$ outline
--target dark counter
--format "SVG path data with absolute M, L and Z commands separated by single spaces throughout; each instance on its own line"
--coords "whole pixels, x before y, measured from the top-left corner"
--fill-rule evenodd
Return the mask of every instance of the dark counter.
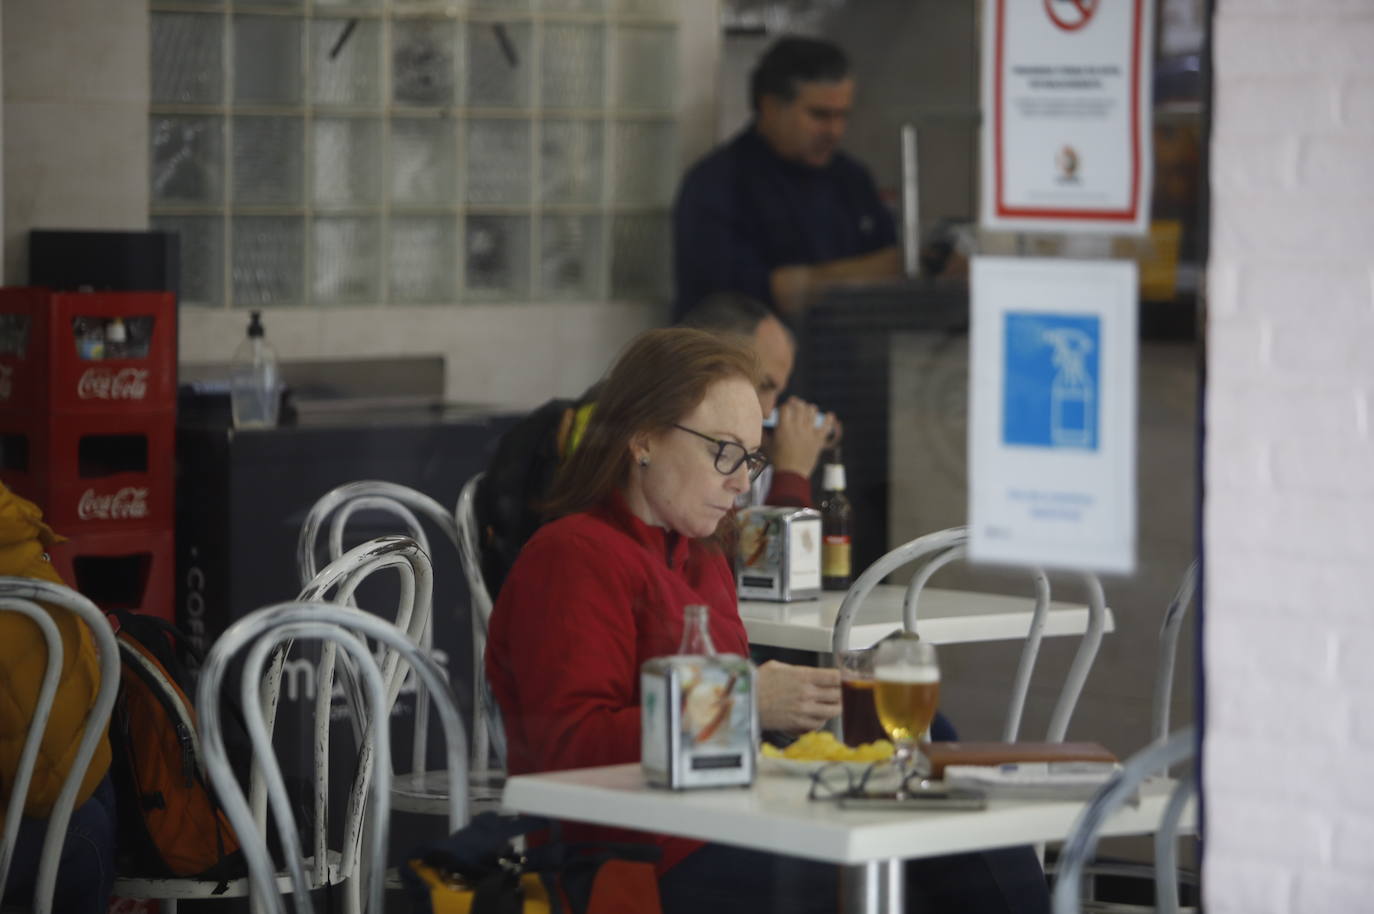
M 918 333 L 949 337 L 968 335 L 969 301 L 966 281 L 916 280 L 907 282 L 836 289 L 810 311 L 797 328 L 800 345 L 797 386 L 804 397 L 837 414 L 844 426 L 842 449 L 850 498 L 854 511 L 854 569 L 863 570 L 897 543 L 888 543 L 888 514 L 890 479 L 902 468 L 891 464 L 889 427 L 891 411 L 891 336 L 895 333 Z
M 369 478 L 411 486 L 452 507 L 466 479 L 483 469 L 500 434 L 521 415 L 464 409 L 392 409 L 342 410 L 303 415 L 297 424 L 273 429 L 237 431 L 214 423 L 184 424 L 177 431 L 177 618 L 189 637 L 204 648 L 234 620 L 259 607 L 294 598 L 300 589 L 295 557 L 298 532 L 306 513 L 318 498 L 338 485 Z M 434 645 L 449 673 L 467 724 L 471 724 L 471 648 L 468 595 L 456 550 L 438 529 L 427 529 L 434 563 Z M 308 733 L 289 721 L 309 719 L 307 708 L 296 703 L 308 699 L 314 683 L 298 660 L 315 656 L 308 647 L 300 653 L 284 681 L 278 740 L 297 738 L 302 759 L 309 759 Z M 393 518 L 360 512 L 350 523 L 346 547 L 375 536 L 399 532 Z M 359 605 L 368 608 L 396 600 L 396 575 L 386 571 L 359 592 Z M 392 739 L 398 762 L 408 768 L 409 702 L 403 697 Z M 430 763 L 442 763 L 441 738 L 431 724 Z

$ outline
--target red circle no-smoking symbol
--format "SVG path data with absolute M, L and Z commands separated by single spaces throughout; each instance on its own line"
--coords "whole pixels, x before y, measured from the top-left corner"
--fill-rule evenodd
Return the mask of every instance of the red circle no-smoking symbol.
M 1045 11 L 1053 23 L 1059 28 L 1066 31 L 1075 31 L 1081 29 L 1090 21 L 1096 10 L 1100 0 L 1044 0 Z

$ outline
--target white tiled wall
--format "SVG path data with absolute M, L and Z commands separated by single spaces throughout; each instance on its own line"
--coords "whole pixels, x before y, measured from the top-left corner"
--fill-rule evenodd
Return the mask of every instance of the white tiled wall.
M 146 229 L 148 189 L 149 12 L 144 0 L 3 0 L 3 177 L 4 283 L 13 284 L 26 280 L 27 232 L 32 228 Z M 575 395 L 599 375 L 628 338 L 665 318 L 663 303 L 636 302 L 588 304 L 561 302 L 496 306 L 276 309 L 263 315 L 270 336 L 285 359 L 443 354 L 447 361 L 447 397 L 459 401 L 531 406 L 555 395 Z M 719 58 L 718 4 L 712 0 L 681 0 L 678 62 L 681 163 L 691 163 L 711 146 L 716 115 L 714 78 Z M 180 353 L 183 363 L 226 361 L 244 332 L 248 314 L 187 307 L 180 314 Z
M 1374 437 L 1370 433 L 1374 370 L 1374 3 L 1364 0 L 1226 0 L 1217 4 L 1215 118 L 1211 168 L 1213 192 L 1208 368 L 1205 529 L 1207 564 L 1207 735 L 1204 752 L 1207 834 L 1204 882 L 1209 914 L 1374 910 L 1374 532 Z
M 268 337 L 279 351 L 293 360 L 440 354 L 446 357 L 446 396 L 451 401 L 529 408 L 553 396 L 576 396 L 598 379 L 620 348 L 636 333 L 652 325 L 654 311 L 641 304 L 542 303 L 419 307 L 296 309 L 264 309 L 263 320 Z M 181 329 L 183 363 L 226 362 L 246 329 L 249 314 L 245 310 L 183 309 Z
M 146 2 L 88 0 L 5 0 L 2 50 L 4 103 L 4 270 L 7 284 L 22 280 L 26 274 L 27 232 L 31 228 L 139 229 L 147 226 L 147 163 L 148 33 Z

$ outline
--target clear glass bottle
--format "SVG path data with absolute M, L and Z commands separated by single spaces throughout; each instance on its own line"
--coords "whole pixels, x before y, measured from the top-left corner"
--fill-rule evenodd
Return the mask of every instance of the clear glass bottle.
M 273 427 L 277 424 L 280 388 L 277 356 L 265 337 L 259 311 L 252 311 L 246 337 L 235 351 L 231 366 L 230 387 L 233 424 L 235 428 L 262 428 Z
M 829 591 L 843 591 L 848 589 L 853 579 L 851 554 L 853 521 L 851 504 L 846 493 L 845 469 L 837 451 L 830 454 L 824 466 L 822 489 L 823 493 L 820 507 L 822 518 L 822 589 Z
M 697 603 L 684 607 L 684 623 L 682 637 L 677 651 L 677 655 L 706 656 L 716 657 L 716 651 L 710 635 L 709 622 L 709 607 Z

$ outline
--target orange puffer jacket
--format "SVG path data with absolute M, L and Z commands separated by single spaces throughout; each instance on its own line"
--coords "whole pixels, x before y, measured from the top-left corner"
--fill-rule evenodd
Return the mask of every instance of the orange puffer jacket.
M 46 818 L 54 804 L 77 751 L 88 712 L 94 705 L 99 685 L 98 653 L 88 627 L 65 609 L 50 610 L 63 641 L 62 673 L 52 712 L 40 748 L 25 807 L 26 815 Z M 10 612 L 0 612 L 0 823 L 5 809 L 46 667 L 47 647 L 39 628 L 25 616 Z M 38 507 L 0 485 L 0 575 L 32 577 L 63 583 L 48 559 L 46 550 L 59 539 L 42 521 Z M 107 771 L 111 758 L 108 738 L 102 738 L 85 776 L 76 803 L 85 803 Z

